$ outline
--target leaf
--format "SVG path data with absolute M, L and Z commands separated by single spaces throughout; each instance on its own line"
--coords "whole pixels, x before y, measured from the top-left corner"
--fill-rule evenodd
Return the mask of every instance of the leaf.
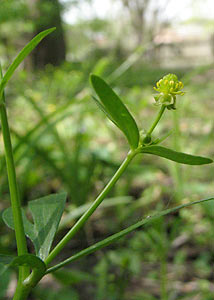
M 66 193 L 62 193 L 58 194 L 52 194 L 29 202 L 28 206 L 31 212 L 33 218 L 34 224 L 33 224 L 28 220 L 22 211 L 25 234 L 30 238 L 34 245 L 36 254 L 39 257 L 43 260 L 48 256 L 55 234 L 58 228 L 61 217 L 64 209 L 66 198 Z M 14 226 L 11 207 L 4 211 L 2 216 L 4 221 L 8 227 L 14 229 Z
M 48 256 L 53 239 L 58 227 L 64 209 L 66 198 L 66 193 L 59 194 L 54 194 L 29 202 L 29 207 L 33 217 L 36 235 L 37 235 L 36 241 L 37 247 L 37 253 L 40 258 L 44 260 Z
M 24 210 L 22 208 L 22 216 L 24 228 L 25 233 L 33 242 L 34 236 L 34 226 L 26 217 Z M 2 215 L 3 220 L 8 227 L 14 230 L 14 223 L 13 219 L 12 208 L 10 207 L 6 209 L 5 209 Z
M 2 265 L 4 266 L 0 268 L 0 275 L 1 275 L 10 267 L 26 266 L 30 266 L 31 269 L 34 270 L 36 269 L 40 274 L 44 274 L 46 270 L 46 266 L 44 262 L 38 257 L 34 255 L 30 254 L 27 254 L 19 256 L 13 256 L 0 254 L 0 265 Z
M 55 30 L 55 27 L 54 27 L 41 32 L 32 39 L 21 51 L 10 66 L 4 76 L 0 84 L 0 99 L 2 94 L 2 93 L 7 83 L 12 76 L 14 72 L 20 64 L 25 58 L 39 43 L 43 38 Z
M 116 241 L 137 229 L 138 228 L 148 223 L 151 223 L 159 218 L 169 214 L 177 211 L 183 208 L 189 207 L 193 205 L 204 203 L 208 201 L 214 200 L 214 197 L 210 198 L 209 198 L 183 204 L 173 208 L 164 210 L 155 214 L 151 216 L 147 216 L 147 217 L 132 225 L 117 233 L 112 235 L 105 239 L 75 254 L 69 258 L 62 262 L 50 268 L 46 271 L 46 274 L 53 272 L 54 272 L 64 266 L 78 259 L 88 255 L 111 244 Z
M 138 147 L 139 139 L 139 131 L 136 123 L 134 119 L 126 107 L 121 100 L 117 95 L 104 80 L 99 77 L 95 75 L 90 76 L 91 83 L 95 91 L 99 97 L 102 104 L 99 105 L 99 106 L 103 112 L 104 110 L 106 114 L 115 125 L 124 133 L 127 138 L 130 145 L 134 149 Z
M 173 150 L 160 146 L 150 146 L 146 147 L 142 147 L 141 149 L 141 153 L 144 153 L 156 155 L 179 163 L 191 165 L 199 165 L 208 164 L 213 162 L 213 160 L 209 158 L 199 156 L 195 156 L 188 154 L 180 152 L 177 152 Z
M 19 266 L 31 266 L 29 267 L 33 270 L 37 269 L 37 271 L 41 272 L 41 274 L 45 273 L 46 269 L 46 266 L 44 262 L 38 257 L 34 255 L 30 254 L 26 254 L 24 255 L 18 256 L 14 258 L 12 262 L 11 261 L 10 266 L 18 267 Z
M 122 130 L 119 125 L 119 124 L 114 121 L 111 116 L 105 109 L 105 108 L 96 97 L 92 96 L 92 98 L 95 102 L 99 108 L 112 122 L 122 131 Z
M 38 273 L 39 277 L 40 276 L 45 273 L 46 269 L 46 266 L 44 262 L 38 257 L 34 255 L 30 254 L 26 254 L 24 255 L 18 256 L 0 255 L 0 275 L 1 275 L 10 267 L 29 266 L 33 271 Z

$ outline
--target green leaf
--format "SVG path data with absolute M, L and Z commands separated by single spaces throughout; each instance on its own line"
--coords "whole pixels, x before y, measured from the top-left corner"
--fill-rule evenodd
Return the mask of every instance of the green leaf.
M 21 51 L 10 66 L 4 76 L 0 84 L 0 98 L 1 98 L 2 93 L 7 83 L 12 76 L 14 72 L 20 64 L 25 58 L 40 42 L 43 38 L 55 30 L 55 28 L 51 28 L 41 32 L 32 39 Z
M 213 162 L 213 160 L 209 158 L 199 156 L 195 156 L 188 154 L 180 152 L 177 152 L 173 150 L 160 146 L 150 146 L 146 147 L 142 147 L 141 149 L 141 153 L 144 153 L 156 155 L 179 163 L 191 165 L 199 165 L 208 164 Z
M 46 266 L 44 262 L 38 257 L 34 255 L 30 254 L 26 254 L 24 255 L 18 256 L 14 258 L 12 262 L 11 261 L 10 266 L 18 267 L 19 266 L 31 266 L 29 267 L 33 270 L 38 269 L 36 270 L 42 273 L 45 273 L 46 269 Z
M 213 201 L 214 197 L 206 199 L 204 199 L 197 201 L 186 203 L 173 208 L 164 210 L 155 214 L 151 216 L 147 216 L 147 217 L 132 225 L 117 233 L 112 235 L 105 239 L 79 252 L 62 262 L 50 268 L 46 271 L 46 274 L 53 272 L 74 261 L 90 254 L 109 245 L 123 237 L 132 232 L 138 228 L 148 223 L 152 223 L 153 222 L 159 218 L 187 207 L 194 205 L 203 203 L 209 201 Z
M 92 96 L 92 98 L 99 108 L 112 122 L 122 131 L 122 130 L 119 125 L 119 124 L 114 121 L 111 116 L 105 109 L 105 108 L 102 104 L 96 97 Z
M 52 194 L 29 202 L 28 206 L 31 212 L 33 218 L 34 224 L 33 224 L 28 220 L 22 211 L 25 234 L 30 238 L 34 245 L 36 254 L 39 257 L 43 260 L 48 256 L 55 234 L 58 228 L 61 217 L 64 209 L 66 198 L 66 193 L 62 193 L 58 194 Z M 8 227 L 14 229 L 13 217 L 11 208 L 9 208 L 4 211 L 2 216 L 4 221 Z
M 33 241 L 34 237 L 34 226 L 27 218 L 23 209 L 22 210 L 22 216 L 24 227 L 25 234 Z M 13 219 L 12 208 L 10 207 L 6 209 L 5 209 L 2 215 L 3 220 L 8 227 L 14 230 L 14 224 Z
M 95 75 L 90 76 L 91 83 L 101 102 L 99 106 L 106 114 L 113 123 L 124 133 L 127 138 L 130 145 L 134 149 L 138 147 L 139 139 L 139 131 L 136 123 L 134 119 L 126 107 L 121 100 L 117 95 L 104 80 L 99 77 Z
M 29 202 L 29 207 L 33 217 L 36 235 L 37 253 L 40 258 L 44 260 L 48 256 L 50 249 L 52 243 L 60 221 L 64 209 L 66 198 L 66 193 L 59 194 L 54 194 Z
M 29 266 L 34 272 L 38 274 L 38 278 L 45 274 L 46 268 L 46 266 L 44 262 L 38 257 L 34 255 L 30 254 L 24 254 L 26 255 L 16 256 L 17 257 L 5 255 L 0 255 L 0 274 L 1 276 L 4 272 L 4 276 L 6 275 L 5 271 L 8 271 L 9 266 L 10 267 Z
M 0 275 L 2 275 L 9 267 L 28 266 L 33 270 L 37 270 L 35 271 L 39 273 L 39 275 L 44 274 L 46 270 L 46 266 L 44 262 L 38 257 L 34 255 L 30 254 L 20 255 L 22 256 L 18 256 L 2 255 L 1 253 L 0 258 Z

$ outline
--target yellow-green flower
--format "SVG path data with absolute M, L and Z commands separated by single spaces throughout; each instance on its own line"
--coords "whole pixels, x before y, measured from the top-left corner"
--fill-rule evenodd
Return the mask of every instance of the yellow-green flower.
M 176 109 L 175 105 L 176 103 L 176 96 L 179 95 L 184 95 L 184 92 L 180 90 L 182 90 L 184 86 L 182 82 L 178 80 L 177 76 L 173 74 L 168 74 L 161 79 L 156 83 L 156 87 L 153 88 L 160 94 L 156 94 L 154 97 L 157 105 L 161 104 L 165 104 L 166 105 L 168 109 Z

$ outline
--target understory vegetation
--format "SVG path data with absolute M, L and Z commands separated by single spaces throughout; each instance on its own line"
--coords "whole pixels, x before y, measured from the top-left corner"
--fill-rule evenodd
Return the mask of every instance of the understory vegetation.
M 69 242 L 54 260 L 56 265 L 95 244 L 143 219 L 146 224 L 107 246 L 79 259 L 74 258 L 72 263 L 53 272 L 46 270 L 47 274 L 29 294 L 29 300 L 79 300 L 83 299 L 108 300 L 175 300 L 187 299 L 200 300 L 212 300 L 214 292 L 214 278 L 213 263 L 214 255 L 213 240 L 214 201 L 213 164 L 202 164 L 198 166 L 177 163 L 167 159 L 165 152 L 151 155 L 151 147 L 164 148 L 169 148 L 175 151 L 213 159 L 214 155 L 214 125 L 213 121 L 214 101 L 213 85 L 214 79 L 213 65 L 203 65 L 199 67 L 169 68 L 152 64 L 146 60 L 142 49 L 123 54 L 123 47 L 104 49 L 98 45 L 93 49 L 86 39 L 90 34 L 80 38 L 80 56 L 75 43 L 72 55 L 72 43 L 68 34 L 73 31 L 75 38 L 84 24 L 71 28 L 65 26 L 66 37 L 70 44 L 70 58 L 55 66 L 47 64 L 42 68 L 33 68 L 31 55 L 18 68 L 5 88 L 6 104 L 16 170 L 19 199 L 28 219 L 32 222 L 33 200 L 50 195 L 60 194 L 65 204 L 64 210 L 51 250 L 53 250 L 79 219 L 86 212 L 117 171 L 129 151 L 139 149 L 139 145 L 148 149 L 145 155 L 136 155 L 123 175 L 111 189 L 103 202 L 87 222 Z M 4 215 L 10 205 L 11 197 L 6 166 L 4 144 L 1 125 L 0 154 L 0 252 L 3 257 L 13 257 L 17 255 L 17 246 L 13 230 L 5 225 Z M 113 111 L 102 103 L 102 86 L 110 89 L 108 96 L 115 92 L 131 113 L 139 129 L 134 139 L 133 133 L 126 132 L 118 116 L 120 107 Z M 13 299 L 17 277 L 17 269 L 23 262 L 6 262 L 7 268 L 0 259 L 0 298 L 6 300 Z M 183 85 L 184 95 L 176 97 L 176 109 L 172 106 L 174 98 L 165 100 L 157 98 L 157 81 L 170 73 L 176 74 Z M 3 44 L 4 38 L 10 30 L 11 20 L 4 23 L 0 49 L 0 58 L 4 75 L 17 53 L 15 45 L 19 41 L 8 35 L 7 43 Z M 166 108 L 160 122 L 152 134 L 147 135 L 162 105 Z M 30 22 L 24 25 L 18 18 L 17 34 L 21 36 L 20 32 L 31 33 L 32 26 Z M 106 22 L 97 21 L 87 26 L 91 31 L 97 33 L 97 28 L 107 28 Z M 27 241 L 28 252 L 33 255 L 37 246 L 32 236 Z M 212 199 L 178 210 L 173 208 L 204 199 Z M 46 250 L 39 257 L 45 260 L 50 256 L 50 249 Z M 157 140 L 163 138 L 160 146 L 156 145 Z M 86 45 L 89 52 L 83 52 Z M 12 228 L 11 221 L 6 220 Z M 132 60 L 134 52 L 137 56 Z

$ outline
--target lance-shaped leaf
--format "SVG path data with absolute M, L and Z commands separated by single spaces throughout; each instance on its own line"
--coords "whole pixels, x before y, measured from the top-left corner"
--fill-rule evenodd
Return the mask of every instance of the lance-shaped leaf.
M 33 218 L 34 224 L 33 224 L 28 220 L 23 211 L 23 219 L 25 234 L 30 238 L 33 243 L 35 247 L 35 251 L 37 256 L 44 260 L 48 255 L 56 232 L 64 209 L 66 198 L 66 193 L 61 193 L 59 194 L 52 194 L 29 202 L 28 206 L 31 212 Z M 2 216 L 4 221 L 8 227 L 14 229 L 13 217 L 11 208 L 7 208 L 4 212 Z
M 40 42 L 43 38 L 55 30 L 55 28 L 51 28 L 41 32 L 32 39 L 21 51 L 10 66 L 4 76 L 0 84 L 0 98 L 7 83 L 13 74 L 14 72 L 20 64 L 25 58 L 25 57 L 29 55 L 32 51 Z
M 126 107 L 118 96 L 104 80 L 99 77 L 95 75 L 91 75 L 90 79 L 93 87 L 95 91 L 99 97 L 101 103 L 97 103 L 100 109 L 105 112 L 111 121 L 123 132 L 127 138 L 130 145 L 134 149 L 138 147 L 139 139 L 139 131 L 136 123 L 134 119 Z
M 111 116 L 105 109 L 105 107 L 103 105 L 96 97 L 92 96 L 92 98 L 99 108 L 112 122 L 122 131 L 122 130 L 119 125 Z
M 213 162 L 213 160 L 209 158 L 198 156 L 196 156 L 180 152 L 175 151 L 161 146 L 149 146 L 147 147 L 142 147 L 141 152 L 142 153 L 152 154 L 158 156 L 163 157 L 165 158 L 176 162 L 179 163 L 191 165 L 199 165 L 208 164 Z

